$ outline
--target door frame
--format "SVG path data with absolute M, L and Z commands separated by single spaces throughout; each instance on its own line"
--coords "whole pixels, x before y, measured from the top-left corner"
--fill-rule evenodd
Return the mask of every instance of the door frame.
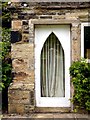
M 85 27 L 88 26 L 86 27 L 90 26 L 90 22 L 82 22 L 81 25 L 81 57 L 84 58 L 84 27 Z M 90 59 L 86 59 L 88 60 L 86 61 L 90 63 Z
M 70 62 L 70 25 L 46 25 L 48 26 L 44 25 L 36 25 L 35 28 L 35 89 L 36 105 L 38 107 L 70 107 L 70 80 L 69 72 Z M 65 52 L 65 68 L 66 66 L 65 75 L 65 97 L 52 97 L 54 98 L 46 97 L 41 97 L 40 90 L 41 92 L 40 87 L 40 55 L 42 47 L 46 39 L 50 34 L 50 33 L 54 31 L 54 33 L 55 31 L 59 40 L 60 40 L 60 36 L 62 40 L 62 42 L 60 41 L 62 45 L 64 48 L 62 49 L 66 49 Z M 58 34 L 58 29 L 59 31 L 63 29 L 63 32 L 61 33 L 59 32 Z M 68 34 L 68 37 L 67 37 L 64 35 L 63 34 L 65 31 L 67 36 Z M 61 28 L 58 26 L 62 26 L 62 28 Z M 48 30 L 45 31 L 45 29 L 46 29 Z M 65 28 L 65 29 L 63 28 L 64 26 Z M 52 31 L 50 31 L 51 29 Z M 39 38 L 41 37 L 41 39 Z M 68 42 L 67 41 L 68 38 Z M 66 45 L 65 43 L 66 41 Z M 69 44 L 67 43 L 69 42 Z M 38 42 L 38 46 L 37 44 Z M 44 34 L 43 32 L 44 31 Z M 40 34 L 40 37 L 39 36 Z

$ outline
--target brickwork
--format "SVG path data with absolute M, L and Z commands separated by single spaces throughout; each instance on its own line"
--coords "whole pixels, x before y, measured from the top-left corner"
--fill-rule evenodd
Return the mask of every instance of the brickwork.
M 13 81 L 14 82 L 10 85 L 8 94 L 9 98 L 9 113 L 26 113 L 31 112 L 34 110 L 35 106 L 35 96 L 34 98 L 35 92 L 34 88 L 35 84 L 35 55 L 34 50 L 35 46 L 34 41 L 35 36 L 34 30 L 35 32 L 35 24 L 70 24 L 71 26 L 71 60 L 74 61 L 80 59 L 81 52 L 81 22 L 87 21 L 88 23 L 90 4 L 88 3 L 73 3 L 49 2 L 51 3 L 45 2 L 28 2 L 26 7 L 25 7 L 23 2 L 21 3 L 12 3 L 12 6 L 9 8 L 13 11 L 12 14 L 12 30 L 14 31 L 19 30 L 22 35 L 22 40 L 13 44 L 12 45 L 11 51 L 12 59 L 12 65 L 13 69 L 12 72 L 14 76 Z M 66 110 L 67 109 L 63 110 L 66 111 Z M 14 12 L 13 10 L 14 8 Z

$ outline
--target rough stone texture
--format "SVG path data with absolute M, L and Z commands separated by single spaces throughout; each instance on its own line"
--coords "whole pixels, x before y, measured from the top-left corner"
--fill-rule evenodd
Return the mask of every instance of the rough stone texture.
M 39 120 L 41 119 L 48 120 L 56 120 L 54 119 L 59 120 L 63 120 L 61 119 L 66 120 L 90 120 L 90 115 L 86 114 L 79 114 L 75 113 L 77 114 L 73 113 L 66 113 L 68 114 L 64 113 L 65 114 L 61 113 L 35 113 L 33 114 L 16 115 L 12 115 L 14 116 L 10 115 L 4 115 L 2 118 L 2 120 L 6 120 L 6 119 L 10 120 L 14 119 L 15 120 L 19 119 L 17 120 L 24 120 L 22 119 L 27 120 L 37 120 L 35 119 Z
M 10 104 L 14 103 L 13 104 L 19 103 L 28 104 L 30 103 L 29 98 L 30 100 L 30 92 L 25 90 L 25 91 L 18 90 L 18 93 L 17 90 L 10 90 L 9 93 Z M 12 95 L 12 96 L 11 97 L 11 95 Z
M 67 113 L 71 112 L 71 108 L 68 108 L 66 107 L 67 108 L 63 107 L 65 108 L 60 107 L 62 108 L 58 107 L 60 108 L 56 107 L 51 107 L 53 108 L 49 107 L 44 108 L 46 107 L 35 107 L 35 112 L 38 113 L 46 113 L 44 112 L 49 113 L 49 112 L 54 113 L 64 113 L 62 112 Z
M 8 103 L 9 101 L 8 108 L 8 112 L 11 113 L 19 113 L 20 114 L 29 113 L 33 111 L 34 111 L 34 98 L 35 100 L 34 95 L 34 84 L 29 84 L 17 82 L 15 82 L 15 79 L 13 83 L 13 84 L 10 85 L 8 93 Z
M 8 111 L 11 113 L 16 113 L 23 114 L 24 112 L 24 104 L 19 104 L 21 103 L 17 104 L 13 103 L 15 104 L 8 104 Z
M 12 29 L 15 30 L 21 30 L 22 28 L 22 21 L 18 20 L 14 20 L 16 21 L 11 21 L 13 22 L 12 25 Z
M 14 82 L 10 85 L 9 90 L 9 112 L 12 113 L 24 113 L 28 111 L 31 112 L 34 107 L 34 78 L 35 80 L 34 75 L 34 46 L 33 44 L 21 43 L 23 44 L 19 43 L 20 44 L 15 43 L 17 44 L 12 44 L 11 54 L 12 58 L 13 75 L 14 76 L 13 81 Z M 32 106 L 28 108 L 28 109 L 27 111 L 26 106 L 27 106 L 30 105 Z M 21 105 L 19 105 L 20 103 Z M 21 108 L 19 107 L 21 106 Z
M 60 112 L 60 109 L 43 109 L 35 108 L 35 96 L 34 98 L 35 93 L 34 89 L 35 83 L 35 58 L 34 54 L 35 56 L 34 50 L 35 46 L 34 42 L 35 38 L 35 25 L 38 24 L 70 24 L 71 26 L 71 60 L 74 61 L 80 59 L 81 51 L 81 22 L 88 22 L 90 19 L 89 20 L 90 14 L 89 15 L 90 7 L 90 3 L 88 2 L 78 2 L 80 3 L 74 2 L 66 2 L 68 3 L 60 2 L 28 2 L 26 7 L 24 6 L 24 2 L 20 3 L 21 2 L 17 2 L 15 3 L 13 2 L 11 6 L 8 7 L 10 8 L 12 15 L 12 30 L 16 31 L 17 30 L 21 32 L 22 36 L 22 40 L 13 44 L 12 45 L 11 51 L 12 59 L 12 64 L 13 70 L 12 68 L 13 78 L 13 83 L 10 85 L 8 93 L 9 103 L 8 108 L 9 106 L 9 113 L 18 113 L 22 114 L 23 113 L 27 113 L 31 112 L 35 110 L 41 112 L 42 110 L 47 112 L 55 110 Z M 64 107 L 63 111 L 61 108 L 61 111 L 66 112 L 70 112 L 70 108 L 66 110 Z M 71 98 L 72 96 L 73 89 L 71 85 Z
M 81 36 L 80 31 L 80 24 L 78 23 L 73 23 L 72 26 L 72 30 L 71 28 L 72 32 L 72 40 L 71 38 L 72 42 L 72 56 L 71 54 L 72 58 L 72 61 L 75 61 L 80 59 L 80 53 L 81 55 L 80 51 L 81 53 L 80 44 L 81 39 L 79 38 L 81 38 L 80 34 Z

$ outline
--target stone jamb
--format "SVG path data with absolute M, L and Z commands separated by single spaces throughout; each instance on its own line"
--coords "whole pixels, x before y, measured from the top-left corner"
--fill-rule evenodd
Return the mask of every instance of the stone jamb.
M 71 47 L 72 45 L 71 49 L 72 49 L 71 55 L 72 59 L 72 62 L 75 61 L 79 60 L 81 57 L 80 58 L 81 54 L 81 34 L 80 36 L 81 32 L 81 29 L 80 31 L 81 27 L 81 23 L 80 22 L 76 23 L 78 22 L 74 23 L 72 23 L 72 29 L 71 27 L 72 36 Z

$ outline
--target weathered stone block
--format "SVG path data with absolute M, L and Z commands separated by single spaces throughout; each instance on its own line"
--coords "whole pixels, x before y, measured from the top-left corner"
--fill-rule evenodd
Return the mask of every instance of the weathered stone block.
M 44 112 L 48 113 L 46 112 L 57 113 L 62 113 L 62 112 L 66 113 L 70 112 L 71 108 L 61 107 L 62 108 L 58 107 L 36 107 L 35 110 L 35 112 L 42 113 L 46 113 Z
M 17 82 L 29 84 L 29 83 L 33 84 L 34 82 L 35 77 L 34 76 L 34 72 L 31 72 L 30 70 L 30 74 L 28 74 L 20 72 L 15 74 L 14 78 L 14 82 Z
M 60 19 L 65 19 L 65 15 L 59 15 L 61 16 L 57 15 L 52 17 L 54 18 L 52 19 L 57 19 L 55 20 Z
M 21 30 L 22 28 L 22 21 L 20 20 L 16 20 L 12 21 L 12 29 L 15 30 Z
M 14 104 L 18 104 L 16 103 L 21 104 L 30 104 L 30 92 L 29 91 L 17 90 L 9 90 L 9 103 Z
M 33 111 L 34 109 L 34 84 L 19 84 L 21 83 L 17 84 L 19 83 L 13 83 L 15 84 L 11 84 L 9 88 L 8 95 L 8 101 L 9 103 L 8 108 L 8 112 L 11 113 L 16 113 L 23 114 L 29 112 L 29 113 Z
M 25 105 L 25 113 L 31 113 L 35 111 L 35 106 L 31 105 L 27 104 L 29 105 Z
M 23 83 L 19 83 L 21 82 L 17 83 L 19 82 L 13 82 L 12 84 L 11 82 L 9 89 L 7 90 L 15 90 L 28 91 L 33 91 L 34 89 L 34 84 L 28 83 L 30 84 Z
M 9 104 L 8 107 L 8 111 L 9 113 L 13 113 L 24 114 L 24 104 L 19 104 L 21 103 L 17 104 L 13 103 L 15 104 Z
M 27 33 L 25 33 L 26 31 L 24 31 L 24 33 L 22 34 L 22 40 L 23 42 L 29 42 L 29 33 L 27 34 Z M 27 31 L 28 32 L 28 31 Z

